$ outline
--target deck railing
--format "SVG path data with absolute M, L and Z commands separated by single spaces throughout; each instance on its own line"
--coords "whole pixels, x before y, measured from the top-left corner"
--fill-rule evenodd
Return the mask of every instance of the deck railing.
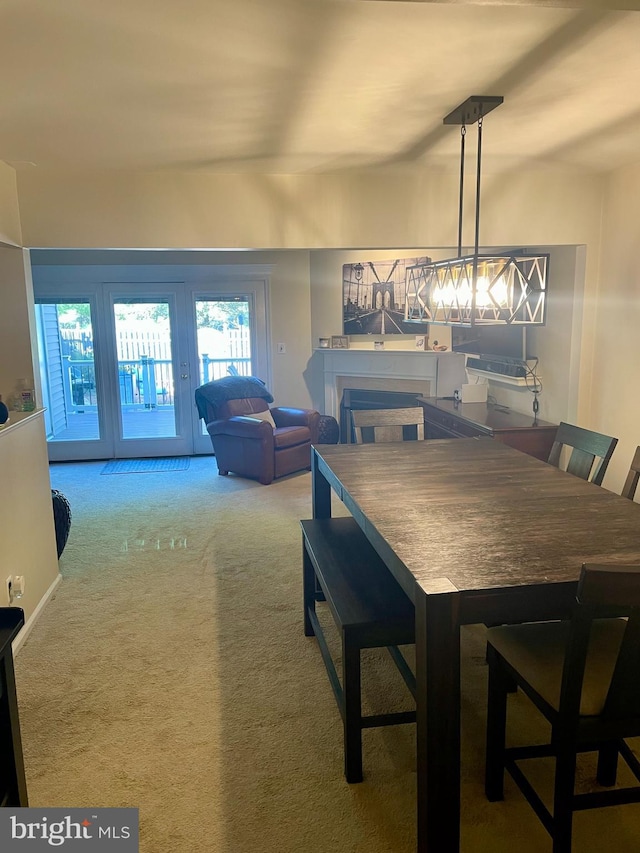
M 136 360 L 118 360 L 120 405 L 132 409 L 153 409 L 157 407 L 174 405 L 174 384 L 173 365 L 171 359 L 158 359 L 142 356 Z M 62 375 L 66 412 L 80 412 L 97 410 L 97 397 L 95 371 L 95 362 L 91 359 L 75 359 L 64 355 Z M 250 357 L 230 358 L 212 358 L 203 353 L 199 367 L 201 384 L 230 375 L 249 375 L 251 368 Z

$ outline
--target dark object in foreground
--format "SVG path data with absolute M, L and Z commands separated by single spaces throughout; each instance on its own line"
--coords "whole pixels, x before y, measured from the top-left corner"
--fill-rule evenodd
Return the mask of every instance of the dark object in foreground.
M 58 560 L 59 559 L 66 545 L 70 530 L 72 514 L 70 505 L 68 500 L 64 494 L 57 490 L 52 490 L 53 511 L 57 551 Z
M 492 628 L 488 633 L 489 682 L 485 794 L 492 801 L 503 799 L 504 769 L 511 775 L 553 839 L 553 853 L 570 853 L 573 811 L 640 802 L 640 785 L 615 788 L 619 755 L 640 783 L 640 763 L 624 739 L 640 736 L 640 697 L 637 675 L 640 652 L 640 565 L 583 565 L 573 615 L 571 621 L 537 622 Z M 545 745 L 505 747 L 505 736 L 508 692 L 519 686 L 551 725 L 551 741 Z M 554 806 L 550 812 L 519 765 L 526 758 L 555 757 Z M 597 750 L 596 780 L 603 789 L 587 793 L 575 793 L 576 754 Z

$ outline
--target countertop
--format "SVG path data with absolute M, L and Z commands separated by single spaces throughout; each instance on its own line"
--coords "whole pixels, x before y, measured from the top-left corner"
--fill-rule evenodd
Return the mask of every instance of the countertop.
M 9 420 L 4 424 L 0 425 L 0 435 L 1 435 L 21 426 L 25 422 L 40 416 L 44 413 L 44 408 L 38 408 L 33 411 L 28 412 L 10 411 L 9 416 Z

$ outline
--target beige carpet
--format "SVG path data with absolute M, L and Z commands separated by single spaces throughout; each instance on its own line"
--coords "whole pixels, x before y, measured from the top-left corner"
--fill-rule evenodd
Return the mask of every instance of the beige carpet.
M 60 564 L 64 580 L 16 659 L 17 680 L 30 802 L 36 806 L 134 806 L 140 809 L 141 851 L 151 853 L 411 853 L 415 845 L 415 739 L 412 725 L 364 732 L 364 783 L 348 786 L 342 776 L 341 723 L 315 641 L 302 635 L 299 518 L 310 516 L 310 474 L 294 476 L 265 487 L 246 480 L 219 477 L 213 458 L 196 458 L 187 471 L 100 476 L 103 462 L 52 466 L 52 486 L 67 494 L 73 509 L 72 531 Z M 486 672 L 482 628 L 465 629 L 463 641 L 463 850 L 484 853 L 551 851 L 549 838 L 512 783 L 507 782 L 505 802 L 489 805 L 482 792 Z M 574 851 L 600 851 L 604 847 L 630 852 L 640 850 L 640 805 L 576 815 Z M 382 652 L 367 656 L 365 691 L 370 708 L 400 707 L 406 700 L 401 680 Z M 512 717 L 516 737 L 533 732 L 534 715 L 519 696 Z

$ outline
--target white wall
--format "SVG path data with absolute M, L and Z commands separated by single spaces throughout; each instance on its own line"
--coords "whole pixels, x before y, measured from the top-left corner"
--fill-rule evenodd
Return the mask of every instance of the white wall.
M 32 292 L 27 251 L 17 247 L 0 245 L 0 393 L 7 404 L 16 389 L 18 379 L 24 379 L 26 388 L 34 388 L 34 375 L 33 358 L 35 340 L 33 327 Z
M 638 247 L 640 240 L 640 167 L 640 163 L 613 172 L 607 181 L 603 216 L 603 239 L 602 262 L 598 277 L 599 286 L 594 296 L 597 308 L 593 340 L 593 360 L 591 389 L 590 426 L 620 439 L 612 459 L 605 485 L 615 491 L 620 491 L 636 447 L 640 442 L 640 401 L 636 371 L 640 341 L 640 268 L 638 264 Z
M 82 248 L 235 248 L 266 249 L 297 248 L 409 248 L 423 245 L 453 247 L 457 242 L 458 175 L 411 170 L 340 175 L 221 175 L 210 173 L 119 173 L 99 174 L 29 170 L 17 174 L 24 244 L 28 246 Z M 579 171 L 536 169 L 484 177 L 480 242 L 485 245 L 598 244 L 602 179 Z M 472 243 L 471 209 L 465 227 L 464 243 Z
M 25 579 L 25 595 L 14 603 L 24 609 L 26 620 L 31 619 L 42 601 L 59 579 L 47 454 L 42 414 L 36 414 L 19 424 L 15 413 L 11 412 L 9 426 L 0 432 L 0 467 L 2 486 L 0 493 L 0 546 L 2 550 L 2 599 L 0 606 L 7 606 L 4 597 L 4 582 L 9 575 L 22 575 Z M 18 379 L 24 379 L 27 387 L 34 387 L 35 330 L 33 324 L 33 301 L 28 252 L 19 246 L 22 240 L 14 170 L 0 161 L 0 392 L 7 403 L 15 390 Z
M 22 236 L 21 232 L 15 170 L 0 161 L 0 393 L 6 403 L 13 393 L 17 378 L 25 378 L 29 383 L 29 387 L 33 387 L 33 371 L 31 349 L 31 331 L 29 317 L 29 273 L 24 251 L 20 248 Z
M 580 410 L 581 375 L 583 371 L 582 340 L 584 305 L 584 247 L 566 246 L 537 246 L 532 251 L 550 253 L 549 287 L 546 325 L 527 329 L 527 350 L 539 359 L 538 372 L 543 391 L 538 395 L 540 419 L 555 423 L 560 421 L 583 422 Z M 489 392 L 499 404 L 520 412 L 533 414 L 534 395 L 525 387 L 515 388 L 499 381 L 489 381 Z
M 0 243 L 22 245 L 22 236 L 18 201 L 16 171 L 0 160 Z
M 2 599 L 0 606 L 6 606 L 4 598 L 4 581 L 9 576 L 22 575 L 26 581 L 24 598 L 14 601 L 15 606 L 23 607 L 27 621 L 32 616 L 47 593 L 52 590 L 59 576 L 46 445 L 42 413 L 31 416 L 21 423 L 14 414 L 9 429 L 0 430 L 0 468 L 3 486 L 0 492 L 0 540 L 2 551 Z

